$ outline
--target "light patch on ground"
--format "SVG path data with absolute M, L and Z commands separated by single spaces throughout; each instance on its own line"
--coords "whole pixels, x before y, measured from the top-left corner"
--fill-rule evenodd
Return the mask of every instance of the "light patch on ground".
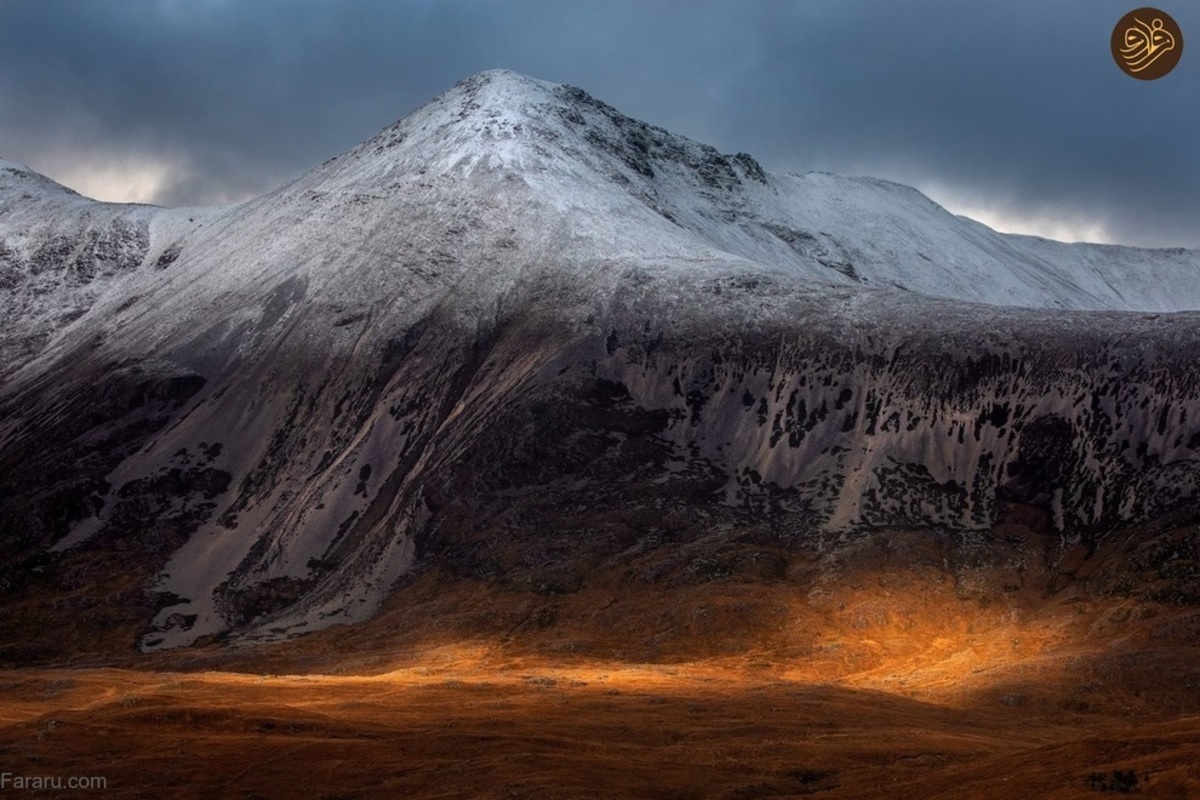
M 1194 797 L 1197 717 L 1096 708 L 1069 702 L 1039 704 L 1016 696 L 992 697 L 976 692 L 949 702 L 833 682 L 798 680 L 772 664 L 735 658 L 668 665 L 515 657 L 496 648 L 454 645 L 419 650 L 403 668 L 381 675 L 264 674 L 97 669 L 21 670 L 0 673 L 0 750 L 11 775 L 68 774 L 80 764 L 94 764 L 113 797 L 187 798 L 198 796 L 291 797 L 299 784 L 314 797 L 510 798 L 644 797 L 733 798 L 807 796 L 838 798 L 1090 797 L 1132 774 L 1139 794 L 1160 797 Z M 1067 700 L 1071 682 L 1039 680 L 1049 698 Z

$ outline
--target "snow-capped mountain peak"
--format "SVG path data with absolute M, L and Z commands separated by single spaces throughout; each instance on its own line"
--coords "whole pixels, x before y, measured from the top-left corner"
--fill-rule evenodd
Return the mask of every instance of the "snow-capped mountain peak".
M 387 197 L 459 188 L 477 196 L 481 181 L 524 201 L 519 216 L 535 215 L 538 206 L 552 206 L 558 219 L 565 214 L 583 259 L 612 258 L 625 242 L 638 255 L 656 254 L 681 266 L 723 263 L 727 268 L 786 273 L 819 283 L 905 291 L 1005 306 L 1162 311 L 1200 308 L 1200 287 L 1191 277 L 1200 265 L 1193 251 L 1155 251 L 1115 246 L 1067 245 L 1033 237 L 1002 234 L 950 213 L 913 188 L 888 181 L 815 172 L 799 175 L 769 173 L 749 154 L 724 155 L 712 147 L 628 117 L 577 88 L 544 82 L 503 69 L 470 77 L 374 137 L 279 191 L 293 194 L 347 192 L 387 204 Z M 614 227 L 615 218 L 632 224 Z
M 493 544 L 513 534 L 537 539 L 529 552 L 552 552 L 573 536 L 608 559 L 664 508 L 746 530 L 761 512 L 795 535 L 879 526 L 987 528 L 1002 497 L 1041 507 L 1067 536 L 1098 536 L 1120 522 L 1147 518 L 1200 496 L 1196 315 L 1143 313 L 1200 309 L 1197 253 L 1067 244 L 1001 234 L 953 215 L 910 188 L 874 179 L 768 173 L 758 163 L 627 117 L 581 90 L 497 70 L 468 79 L 370 139 L 264 196 L 227 209 L 175 209 L 96 203 L 62 191 L 25 168 L 0 168 L 0 416 L 0 546 L 0 564 L 53 553 L 134 553 L 162 596 L 143 646 L 182 644 L 229 629 L 266 636 L 368 617 L 420 557 L 444 557 L 485 575 L 504 570 L 509 554 Z
M 26 203 L 65 198 L 81 198 L 76 192 L 31 169 L 26 165 L 0 158 L 0 214 L 19 201 Z
M 30 173 L 31 171 L 26 165 L 0 158 L 0 172 L 4 172 L 20 174 L 25 173 Z

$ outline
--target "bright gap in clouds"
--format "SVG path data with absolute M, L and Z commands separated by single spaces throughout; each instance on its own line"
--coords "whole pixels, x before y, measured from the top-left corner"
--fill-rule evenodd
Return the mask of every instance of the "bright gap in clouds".
M 169 185 L 180 177 L 180 170 L 174 165 L 166 162 L 147 159 L 130 159 L 118 161 L 106 158 L 103 163 L 90 163 L 83 161 L 57 159 L 47 163 L 39 171 L 61 184 L 87 197 L 101 201 L 123 203 L 153 203 Z
M 921 191 L 952 213 L 978 221 L 997 231 L 1005 233 L 1031 235 L 1068 243 L 1081 242 L 1103 244 L 1117 244 L 1102 222 L 1079 215 L 1049 215 L 1033 213 L 1024 213 L 1007 205 L 981 203 L 977 198 L 968 199 L 956 191 L 939 186 L 923 186 Z
M 75 157 L 56 158 L 34 168 L 84 196 L 101 201 L 121 203 L 158 203 L 171 187 L 188 177 L 188 170 L 176 162 L 144 156 L 118 158 L 108 157 L 92 161 Z M 920 186 L 922 192 L 952 213 L 976 220 L 1000 232 L 1033 235 L 1064 242 L 1116 243 L 1101 222 L 1079 216 L 1051 216 L 1014 210 L 1010 204 L 983 204 L 975 197 L 938 185 Z M 222 197 L 225 203 L 241 202 L 249 197 Z
M 77 153 L 55 153 L 26 164 L 36 171 L 88 198 L 111 203 L 140 203 L 171 206 L 180 204 L 170 202 L 173 193 L 198 177 L 194 165 L 187 159 L 176 159 L 146 154 L 81 156 Z M 191 205 L 224 206 L 237 204 L 253 198 L 262 192 L 241 190 L 212 193 L 205 199 Z

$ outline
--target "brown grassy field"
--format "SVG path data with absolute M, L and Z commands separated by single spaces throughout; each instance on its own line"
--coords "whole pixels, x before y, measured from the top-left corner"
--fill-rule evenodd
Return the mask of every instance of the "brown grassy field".
M 438 665 L 368 678 L 313 676 L 255 676 L 223 673 L 159 674 L 98 670 L 7 675 L 0 751 L 6 770 L 23 775 L 104 775 L 116 797 L 225 797 L 659 797 L 1090 797 L 1097 793 L 1090 774 L 1135 769 L 1141 793 L 1156 797 L 1192 797 L 1200 787 L 1195 761 L 1200 741 L 1200 718 L 1127 718 L 1120 715 L 924 701 L 871 689 L 793 681 L 735 665 L 549 667 L 537 664 L 484 667 L 468 653 L 437 653 Z
M 1129 534 L 1092 554 L 1014 571 L 1007 550 L 951 570 L 941 565 L 938 545 L 919 535 L 864 540 L 838 562 L 790 553 L 780 579 L 729 577 L 651 585 L 631 579 L 626 567 L 599 573 L 573 594 L 544 595 L 430 571 L 407 584 L 371 624 L 333 629 L 284 643 L 243 648 L 210 645 L 152 658 L 106 659 L 0 671 L 0 770 L 19 776 L 103 775 L 107 791 L 45 792 L 35 796 L 181 798 L 744 798 L 777 797 L 878 798 L 1096 798 L 1123 793 L 1166 798 L 1200 797 L 1200 614 L 1138 569 L 1164 570 L 1137 554 L 1194 535 L 1191 528 Z M 1117 578 L 1155 591 L 1113 591 Z

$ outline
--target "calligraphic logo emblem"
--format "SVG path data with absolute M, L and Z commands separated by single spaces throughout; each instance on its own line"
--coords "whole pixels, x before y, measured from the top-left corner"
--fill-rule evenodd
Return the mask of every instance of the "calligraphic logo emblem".
M 1119 67 L 1129 76 L 1143 80 L 1155 80 L 1171 72 L 1179 63 L 1183 49 L 1183 35 L 1179 26 L 1171 16 L 1161 10 L 1147 7 L 1128 12 L 1117 24 L 1112 33 L 1111 46 L 1114 59 Z

